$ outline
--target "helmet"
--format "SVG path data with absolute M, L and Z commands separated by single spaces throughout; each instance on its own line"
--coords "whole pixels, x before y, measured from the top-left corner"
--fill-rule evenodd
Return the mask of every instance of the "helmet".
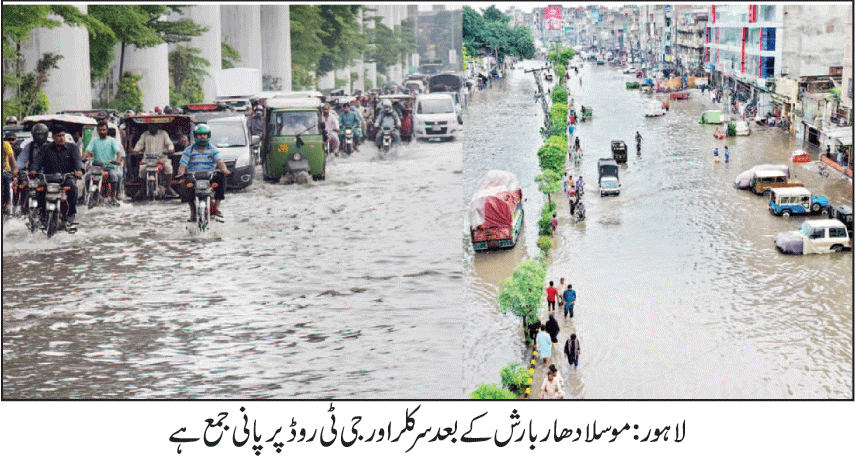
M 18 119 L 14 116 L 8 116 L 5 121 L 6 125 L 17 125 L 18 123 Z
M 34 125 L 31 131 L 33 139 L 37 144 L 37 145 L 41 145 L 47 142 L 48 134 L 49 131 L 47 126 L 43 123 L 39 123 Z
M 5 130 L 3 133 L 3 140 L 11 140 L 16 139 L 16 136 L 13 131 L 9 130 Z
M 96 119 L 106 119 L 108 118 L 108 114 L 107 111 L 103 110 L 100 110 L 97 114 Z
M 173 112 L 172 108 L 168 105 L 166 106 L 165 106 L 163 110 L 164 114 L 172 114 Z
M 159 106 L 157 106 L 154 108 L 154 112 L 159 113 L 161 113 L 161 110 Z
M 211 137 L 211 130 L 209 126 L 205 124 L 198 124 L 194 129 L 194 137 L 196 138 L 196 142 L 197 146 L 204 147 L 208 146 L 210 135 Z M 201 134 L 206 134 L 209 136 L 204 139 L 201 139 L 196 136 Z

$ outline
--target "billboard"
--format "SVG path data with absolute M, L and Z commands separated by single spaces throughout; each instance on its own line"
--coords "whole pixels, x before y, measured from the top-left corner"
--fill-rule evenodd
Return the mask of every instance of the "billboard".
M 560 30 L 562 27 L 562 15 L 560 6 L 549 6 L 544 8 L 544 20 L 548 30 Z

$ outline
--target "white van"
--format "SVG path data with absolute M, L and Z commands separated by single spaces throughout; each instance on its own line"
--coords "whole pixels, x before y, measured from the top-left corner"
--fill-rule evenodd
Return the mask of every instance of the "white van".
M 440 93 L 418 94 L 414 106 L 414 132 L 417 139 L 439 138 L 452 140 L 461 131 L 453 98 L 450 94 Z

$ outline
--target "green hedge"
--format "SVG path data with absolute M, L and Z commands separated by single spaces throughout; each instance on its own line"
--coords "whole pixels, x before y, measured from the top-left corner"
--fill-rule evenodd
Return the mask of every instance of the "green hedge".
M 479 388 L 478 388 L 470 394 L 471 399 L 495 400 L 502 399 L 516 399 L 517 395 L 510 391 L 495 384 L 480 384 Z
M 568 93 L 566 89 L 562 86 L 558 86 L 551 94 L 552 102 L 557 103 L 567 104 L 568 100 Z
M 529 369 L 519 364 L 512 362 L 501 370 L 501 379 L 503 384 L 513 393 L 517 395 L 521 395 L 525 393 L 527 388 L 530 387 L 533 375 L 529 371 Z

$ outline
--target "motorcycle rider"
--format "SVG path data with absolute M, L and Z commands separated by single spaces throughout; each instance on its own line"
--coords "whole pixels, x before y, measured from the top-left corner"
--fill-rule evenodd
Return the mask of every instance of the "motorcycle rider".
M 583 176 L 579 176 L 578 180 L 577 180 L 575 185 L 577 190 L 580 194 L 581 193 L 583 192 L 583 188 L 585 183 L 582 177 Z
M 38 172 L 47 175 L 60 173 L 62 174 L 73 173 L 78 180 L 82 177 L 83 169 L 80 152 L 75 144 L 66 142 L 65 127 L 59 123 L 52 126 L 51 131 L 53 142 L 44 144 L 35 155 L 33 162 L 29 168 L 31 177 L 35 177 Z M 76 208 L 78 195 L 76 182 L 66 177 L 64 186 L 70 187 L 67 196 L 68 210 L 65 223 L 74 223 L 76 215 Z M 44 190 L 37 195 L 38 204 L 43 222 L 47 220 L 46 200 Z
M 360 143 L 361 133 L 360 127 L 361 123 L 360 117 L 356 113 L 352 112 L 349 104 L 345 104 L 343 107 L 343 111 L 339 118 L 339 123 L 341 130 L 339 135 L 340 139 L 340 146 L 344 143 L 344 131 L 349 128 L 353 130 L 355 143 L 354 150 L 355 151 L 359 150 L 356 145 Z
M 257 135 L 262 137 L 264 132 L 265 126 L 265 122 L 263 116 L 263 111 L 260 106 L 256 106 L 254 111 L 254 115 L 248 120 L 248 129 L 251 135 Z
M 402 142 L 401 141 L 399 130 L 401 126 L 401 122 L 397 114 L 393 110 L 392 103 L 388 100 L 384 100 L 382 110 L 374 124 L 376 131 L 375 141 L 378 148 L 381 148 L 383 134 L 381 129 L 389 128 L 393 128 L 393 138 L 397 144 Z
M 84 152 L 84 159 L 92 158 L 96 162 L 100 162 L 108 173 L 111 186 L 111 202 L 116 204 L 118 192 L 118 186 L 119 176 L 117 171 L 122 164 L 122 152 L 118 142 L 115 138 L 108 137 L 108 125 L 106 121 L 102 121 L 97 124 L 97 129 L 98 137 L 92 139 Z M 90 174 L 87 170 L 84 180 L 84 184 L 88 184 L 90 179 Z
M 159 156 L 159 161 L 163 163 L 163 171 L 165 179 L 169 179 L 173 172 L 172 163 L 168 155 L 163 153 L 170 154 L 174 152 L 175 148 L 167 133 L 155 124 L 149 124 L 148 130 L 141 135 L 132 152 L 132 153 L 155 154 Z M 139 165 L 139 178 L 145 178 L 146 172 L 146 163 L 141 161 Z M 165 181 L 168 195 L 174 196 L 178 195 L 172 188 L 168 181 Z
M 210 144 L 211 130 L 207 124 L 198 124 L 194 130 L 195 143 L 184 150 L 178 168 L 178 178 L 184 177 L 185 172 L 211 171 L 216 167 L 219 171 L 211 181 L 218 184 L 214 190 L 212 215 L 222 217 L 219 206 L 224 197 L 226 180 L 225 176 L 231 173 L 225 165 L 222 155 L 218 149 Z M 190 222 L 196 222 L 196 208 L 194 200 L 194 191 L 186 187 L 183 181 L 180 188 L 183 192 L 181 200 L 188 203 L 190 208 Z
M 324 124 L 328 142 L 329 142 L 329 154 L 337 154 L 340 145 L 339 136 L 339 131 L 340 131 L 338 118 L 334 116 L 331 112 L 329 104 L 325 103 L 322 108 L 322 120 Z
M 42 123 L 37 123 L 31 130 L 32 138 L 24 142 L 20 153 L 17 158 L 17 164 L 19 169 L 26 170 L 31 165 L 33 165 L 35 155 L 43 145 L 47 142 L 49 131 L 47 126 Z
M 18 168 L 13 148 L 9 138 L 15 138 L 14 132 L 5 130 L 2 143 L 3 149 L 2 191 L 2 210 L 3 214 L 11 214 L 12 198 L 10 191 L 13 180 L 18 175 Z
M 641 147 L 642 136 L 640 135 L 639 131 L 637 131 L 635 137 L 637 145 L 637 150 L 639 151 Z

